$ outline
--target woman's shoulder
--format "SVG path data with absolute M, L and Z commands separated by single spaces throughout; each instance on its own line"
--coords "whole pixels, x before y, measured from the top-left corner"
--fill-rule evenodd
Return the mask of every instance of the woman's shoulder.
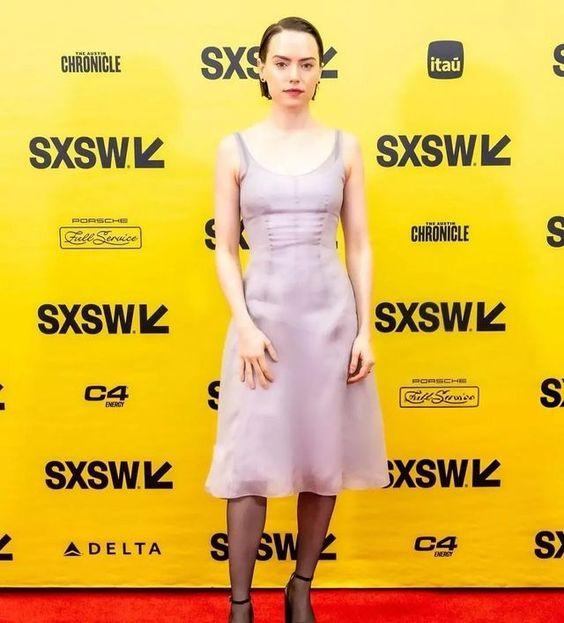
M 355 146 L 359 144 L 359 140 L 356 134 L 348 130 L 342 129 L 344 128 L 339 128 L 341 135 L 344 148 L 345 146 L 350 148 Z
M 239 183 L 240 173 L 242 166 L 239 147 L 237 143 L 236 131 L 233 131 L 221 136 L 218 141 L 216 151 L 216 160 L 219 165 L 228 169 L 238 183 Z
M 218 142 L 218 150 L 228 159 L 232 161 L 237 165 L 240 151 L 239 147 L 237 134 L 245 140 L 248 132 L 252 133 L 254 126 L 237 129 L 231 131 L 221 136 Z
M 342 157 L 345 167 L 345 177 L 348 181 L 353 164 L 359 160 L 360 148 L 360 142 L 358 136 L 351 131 L 340 128 L 341 140 L 341 151 Z

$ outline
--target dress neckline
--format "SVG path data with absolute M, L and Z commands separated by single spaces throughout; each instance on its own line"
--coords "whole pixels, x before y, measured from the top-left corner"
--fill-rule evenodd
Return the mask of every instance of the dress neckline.
M 283 177 L 301 177 L 309 175 L 323 168 L 334 156 L 337 146 L 339 129 L 335 129 L 335 137 L 333 146 L 328 156 L 317 166 L 313 169 L 304 173 L 292 174 L 277 172 L 261 164 L 252 154 L 247 145 L 246 141 L 240 132 L 238 133 L 242 143 L 249 157 L 258 167 L 271 174 Z

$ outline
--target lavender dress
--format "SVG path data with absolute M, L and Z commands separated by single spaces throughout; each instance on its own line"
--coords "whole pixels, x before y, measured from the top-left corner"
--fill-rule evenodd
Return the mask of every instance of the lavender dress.
M 346 384 L 351 348 L 358 328 L 354 294 L 351 282 L 336 250 L 336 232 L 342 203 L 345 172 L 340 147 L 341 131 L 336 129 L 334 149 L 323 163 L 309 173 L 294 175 L 276 173 L 264 167 L 253 158 L 242 136 L 235 132 L 241 154 L 240 209 L 252 255 L 243 278 L 246 304 L 253 321 L 273 343 L 278 355 L 276 363 L 265 349 L 265 357 L 275 380 L 263 389 L 255 375 L 255 390 L 239 379 L 239 358 L 233 320 L 229 323 L 222 356 L 216 440 L 205 489 L 212 497 L 231 498 L 250 494 L 271 497 L 290 496 L 303 490 L 331 496 L 343 489 L 381 488 L 390 484 L 382 417 L 374 373 L 355 383 Z

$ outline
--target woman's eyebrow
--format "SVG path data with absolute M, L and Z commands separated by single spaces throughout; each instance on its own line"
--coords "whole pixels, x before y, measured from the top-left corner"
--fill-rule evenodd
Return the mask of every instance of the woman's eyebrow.
M 273 55 L 273 57 L 282 58 L 280 59 L 287 60 L 292 60 L 289 58 L 281 55 L 275 54 L 277 55 Z M 305 57 L 307 58 L 303 58 L 299 59 L 300 61 L 309 60 L 315 60 L 315 57 Z

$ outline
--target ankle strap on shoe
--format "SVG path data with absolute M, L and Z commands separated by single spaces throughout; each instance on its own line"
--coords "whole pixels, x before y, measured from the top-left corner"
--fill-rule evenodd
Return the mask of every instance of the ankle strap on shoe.
M 250 597 L 247 598 L 242 600 L 234 600 L 231 594 L 230 599 L 230 601 L 235 604 L 242 604 L 250 601 Z
M 302 580 L 306 581 L 310 581 L 314 578 L 312 577 L 308 577 L 300 575 L 294 572 L 293 575 L 295 577 Z

